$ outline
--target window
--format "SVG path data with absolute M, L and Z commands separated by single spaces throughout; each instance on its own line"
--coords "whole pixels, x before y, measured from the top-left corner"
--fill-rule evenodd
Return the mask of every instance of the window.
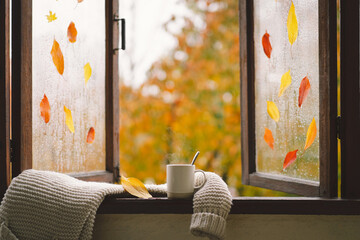
M 32 1 L 13 1 L 12 8 L 12 97 L 12 139 L 14 160 L 12 164 L 12 173 L 14 177 L 27 168 L 31 168 L 69 173 L 82 179 L 107 181 L 111 182 L 118 177 L 118 100 L 118 89 L 117 64 L 117 52 L 112 49 L 117 48 L 118 30 L 118 24 L 115 20 L 118 10 L 116 1 L 49 1 L 36 0 Z
M 275 133 L 280 126 L 273 122 L 276 117 L 267 115 L 267 101 L 274 102 L 280 111 L 285 111 L 289 106 L 280 106 L 282 99 L 287 98 L 297 104 L 298 90 L 303 75 L 290 67 L 290 74 L 294 86 L 286 88 L 282 96 L 278 96 L 281 78 L 289 67 L 283 61 L 294 61 L 297 65 L 299 60 L 276 54 L 276 41 L 270 27 L 264 29 L 261 17 L 255 19 L 261 12 L 260 0 L 239 1 L 240 11 L 240 59 L 241 65 L 242 157 L 243 183 L 308 196 L 337 197 L 337 133 L 341 139 L 341 198 L 360 198 L 359 176 L 357 172 L 359 151 L 357 137 L 360 133 L 359 70 L 359 8 L 352 6 L 344 1 L 341 2 L 341 79 L 341 118 L 336 118 L 336 5 L 335 1 L 328 2 L 324 0 L 312 1 L 310 7 L 317 6 L 318 12 L 312 16 L 314 20 L 318 19 L 318 34 L 311 36 L 312 41 L 319 42 L 311 46 L 318 46 L 318 51 L 312 51 L 312 61 L 318 61 L 318 66 L 315 64 L 308 67 L 319 69 L 308 71 L 312 91 L 303 102 L 302 110 L 309 106 L 309 101 L 318 101 L 319 107 L 309 110 L 314 116 L 317 128 L 316 138 L 311 145 L 312 149 L 304 153 L 304 157 L 308 154 L 313 155 L 315 164 L 319 165 L 319 170 L 312 175 L 298 175 L 291 167 L 297 167 L 296 162 L 282 171 L 284 155 L 293 149 L 292 145 L 280 150 L 282 158 L 276 155 L 277 163 L 281 165 L 275 169 L 262 168 L 264 164 L 257 157 L 272 150 L 270 144 L 262 141 L 266 126 Z M 10 166 L 14 177 L 23 170 L 34 166 L 33 156 L 35 116 L 36 113 L 38 120 L 43 121 L 37 109 L 43 97 L 35 96 L 34 58 L 36 46 L 33 33 L 36 27 L 32 15 L 36 1 L 12 1 L 12 89 L 12 137 L 13 161 L 10 165 L 10 116 L 9 111 L 10 102 L 9 15 L 9 0 L 1 2 L 0 23 L 1 36 L 0 43 L 1 58 L 0 109 L 1 165 L 1 188 L 3 192 L 10 179 Z M 105 2 L 105 22 L 105 75 L 104 80 L 105 92 L 102 98 L 105 103 L 105 155 L 105 166 L 80 176 L 84 179 L 112 181 L 117 175 L 119 152 L 118 92 L 117 71 L 118 62 L 117 49 L 118 24 L 117 1 Z M 340 201 L 294 198 L 287 208 L 309 203 L 320 205 L 345 207 L 347 201 Z M 275 202 L 280 204 L 281 200 L 237 199 L 249 205 L 255 203 L 263 204 L 269 207 Z M 276 9 L 287 16 L 292 8 L 290 2 L 274 1 Z M 304 32 L 299 31 L 298 39 L 292 44 L 285 41 L 293 56 L 300 51 L 299 45 Z M 300 1 L 293 1 L 295 12 L 301 20 L 302 11 L 309 11 L 308 6 Z M 301 126 L 302 136 L 299 141 L 305 142 L 307 129 L 312 119 L 310 116 Z M 268 33 L 273 52 L 269 54 L 269 46 L 264 52 L 264 44 L 259 40 Z M 280 80 L 277 84 L 261 90 L 261 83 L 275 77 Z M 270 54 L 270 65 L 265 70 L 259 68 L 259 58 L 267 59 Z M 266 70 L 273 75 L 266 79 L 257 79 Z M 182 60 L 185 56 L 182 52 L 177 52 L 178 64 L 184 64 Z M 274 92 L 271 100 L 268 94 L 258 94 L 257 90 Z M 221 94 L 222 100 L 230 99 L 230 95 Z M 56 73 L 61 75 L 55 63 L 52 67 Z M 64 112 L 64 127 L 69 131 Z M 81 2 L 73 10 L 80 10 Z M 161 74 L 155 66 L 154 74 Z M 291 137 L 292 131 L 287 130 L 287 136 Z M 272 57 L 277 57 L 278 62 L 272 61 Z M 87 132 L 83 130 L 82 135 L 86 136 Z M 213 48 L 221 46 L 214 43 Z M 241 211 L 235 205 L 235 211 Z M 274 16 L 274 21 L 281 21 Z M 171 83 L 164 86 L 171 88 Z M 191 158 L 190 151 L 186 156 Z M 221 4 L 213 8 L 218 9 Z M 73 46 L 69 42 L 67 47 Z M 318 78 L 318 83 L 313 79 Z M 306 49 L 307 45 L 301 46 Z M 84 68 L 84 64 L 79 65 Z
M 241 62 L 242 108 L 242 144 L 243 182 L 251 185 L 260 186 L 307 196 L 325 196 L 329 197 L 337 195 L 337 170 L 336 107 L 336 46 L 333 42 L 336 37 L 336 5 L 318 1 L 308 1 L 272 2 L 260 1 L 242 1 L 240 7 L 240 45 L 241 49 L 240 58 L 248 60 Z M 296 162 L 291 167 L 287 166 L 292 160 Z M 311 140 L 306 137 L 309 133 L 314 136 Z M 311 95 L 306 93 L 311 86 Z

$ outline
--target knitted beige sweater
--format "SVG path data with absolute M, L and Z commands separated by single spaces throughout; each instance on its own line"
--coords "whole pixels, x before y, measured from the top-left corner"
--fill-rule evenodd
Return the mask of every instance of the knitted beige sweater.
M 194 195 L 193 202 L 193 214 L 192 216 L 190 230 L 193 235 L 205 237 L 216 240 L 225 238 L 226 220 L 232 204 L 232 197 L 225 182 L 217 175 L 211 172 L 206 172 L 207 181 L 203 188 L 199 189 Z M 197 186 L 199 184 L 203 181 L 203 175 L 198 173 L 195 180 Z
M 91 239 L 97 209 L 106 195 L 115 194 L 126 196 L 123 186 L 112 184 L 81 181 L 67 175 L 53 172 L 32 170 L 27 170 L 12 180 L 0 206 L 0 240 L 35 239 Z M 204 187 L 194 194 L 194 213 L 192 217 L 190 229 L 194 235 L 207 236 L 212 239 L 223 239 L 225 230 L 225 221 L 231 205 L 231 197 L 224 182 L 216 174 L 206 172 L 208 180 Z M 145 185 L 151 194 L 159 196 L 166 196 L 166 185 Z M 201 181 L 201 176 L 197 174 L 196 181 Z

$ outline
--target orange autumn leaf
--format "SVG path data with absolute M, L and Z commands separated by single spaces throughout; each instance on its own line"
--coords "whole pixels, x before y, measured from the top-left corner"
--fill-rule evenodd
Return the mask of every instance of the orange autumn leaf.
M 41 102 L 40 103 L 40 109 L 41 117 L 44 119 L 45 123 L 48 123 L 50 119 L 50 105 L 47 97 L 44 93 L 44 96 Z
M 60 74 L 62 75 L 64 71 L 64 58 L 59 45 L 57 41 L 54 38 L 54 40 L 51 52 L 52 57 L 54 64 L 56 67 L 59 73 Z
M 71 22 L 68 27 L 67 35 L 70 42 L 72 43 L 76 42 L 77 32 L 77 30 L 74 23 L 72 22 Z
M 78 0 L 78 4 L 79 3 L 83 2 L 83 0 Z
M 123 176 L 121 176 L 121 183 L 125 190 L 132 195 L 140 198 L 144 198 L 147 199 L 152 197 L 144 185 L 141 181 L 135 178 L 129 177 L 131 178 L 127 178 Z
M 307 76 L 305 76 L 302 80 L 299 89 L 298 106 L 301 107 L 307 96 L 310 90 L 310 84 L 309 80 Z
M 315 139 L 317 133 L 317 129 L 315 120 L 314 117 L 308 129 L 307 134 L 304 150 L 304 151 L 311 146 Z
M 262 43 L 264 51 L 264 52 L 269 59 L 271 57 L 272 47 L 269 39 L 270 35 L 267 32 L 263 35 L 262 39 Z
M 296 156 L 298 149 L 295 150 L 287 153 L 287 154 L 284 161 L 283 166 L 283 170 L 284 170 L 292 163 L 296 160 L 297 156 Z
M 92 127 L 91 127 L 88 132 L 87 138 L 86 142 L 87 140 L 87 143 L 91 144 L 94 140 L 95 136 L 95 129 Z
M 265 132 L 264 137 L 265 142 L 269 145 L 271 149 L 274 149 L 274 140 L 271 130 L 267 128 L 265 128 Z

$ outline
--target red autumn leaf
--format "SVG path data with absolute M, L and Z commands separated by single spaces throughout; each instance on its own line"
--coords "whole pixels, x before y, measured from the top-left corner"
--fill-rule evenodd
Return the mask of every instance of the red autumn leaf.
M 54 39 L 54 40 L 51 52 L 49 53 L 51 53 L 54 64 L 56 67 L 59 73 L 60 74 L 62 75 L 64 71 L 64 58 L 62 53 L 58 42 Z
M 264 52 L 268 58 L 270 58 L 272 50 L 272 47 L 269 39 L 270 35 L 266 32 L 263 36 L 262 39 L 262 43 L 264 51 Z
M 87 139 L 87 143 L 91 144 L 94 140 L 95 136 L 95 131 L 93 127 L 91 127 L 88 132 Z
M 44 119 L 45 123 L 48 123 L 50 119 L 50 105 L 47 97 L 44 93 L 44 96 L 41 102 L 40 103 L 40 109 L 41 117 Z
M 310 90 L 310 84 L 309 80 L 307 76 L 305 76 L 302 80 L 299 89 L 298 106 L 301 107 L 307 96 Z
M 289 165 L 295 161 L 297 157 L 296 156 L 298 149 L 295 150 L 287 153 L 287 154 L 284 161 L 283 166 L 283 170 L 285 170 Z
M 72 43 L 76 42 L 77 32 L 77 30 L 74 23 L 72 22 L 71 22 L 68 27 L 67 35 L 70 42 Z
M 264 137 L 265 142 L 269 145 L 271 149 L 274 149 L 274 140 L 271 130 L 267 128 L 265 128 L 265 132 Z

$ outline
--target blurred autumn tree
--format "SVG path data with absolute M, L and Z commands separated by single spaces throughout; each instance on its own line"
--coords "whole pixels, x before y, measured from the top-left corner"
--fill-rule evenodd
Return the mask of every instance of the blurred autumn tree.
M 239 57 L 238 0 L 183 0 L 194 15 L 202 20 L 202 24 L 195 23 L 195 17 L 182 17 L 185 23 L 178 35 L 169 32 L 168 25 L 177 20 L 178 16 L 173 16 L 163 27 L 178 40 L 178 45 L 163 58 L 154 63 L 149 71 L 147 80 L 137 89 L 121 84 L 120 89 L 120 158 L 121 170 L 129 176 L 134 176 L 144 181 L 151 180 L 157 183 L 164 183 L 166 178 L 165 165 L 172 162 L 189 163 L 197 149 L 201 152 L 196 163 L 198 168 L 208 171 L 213 171 L 220 175 L 230 186 L 234 195 L 282 195 L 268 190 L 241 185 L 240 111 L 240 80 Z

